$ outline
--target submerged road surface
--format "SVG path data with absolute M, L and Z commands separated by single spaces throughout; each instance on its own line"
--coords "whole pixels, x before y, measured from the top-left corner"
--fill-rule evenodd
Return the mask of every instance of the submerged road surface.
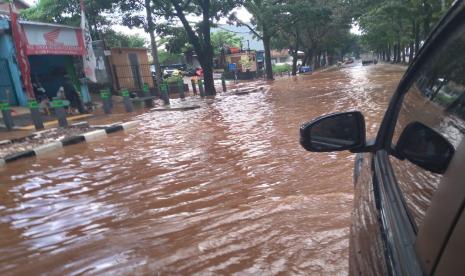
M 346 274 L 348 269 L 348 240 L 353 195 L 352 174 L 354 156 L 347 153 L 316 154 L 305 152 L 298 144 L 298 132 L 300 124 L 319 115 L 341 111 L 360 110 L 366 115 L 369 137 L 376 132 L 387 103 L 404 69 L 389 65 L 367 66 L 357 66 L 311 75 L 278 80 L 272 83 L 270 91 L 238 96 L 224 96 L 200 109 L 182 112 L 148 113 L 138 116 L 144 122 L 133 131 L 111 135 L 100 141 L 72 146 L 48 156 L 11 163 L 0 169 L 0 275 L 75 274 L 234 274 L 268 275 L 273 274 Z

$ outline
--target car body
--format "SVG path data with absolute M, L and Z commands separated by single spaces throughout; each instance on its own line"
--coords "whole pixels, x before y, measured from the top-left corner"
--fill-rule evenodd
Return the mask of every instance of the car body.
M 332 114 L 320 117 L 301 126 L 301 144 L 305 149 L 315 152 L 326 152 L 348 150 L 356 154 L 354 173 L 354 207 L 350 232 L 350 247 L 349 266 L 351 275 L 465 275 L 465 76 L 465 1 L 456 1 L 431 34 L 407 70 L 389 104 L 375 139 L 366 141 L 364 116 L 356 111 Z
M 183 76 L 183 74 L 181 70 L 174 68 L 169 68 L 169 67 L 164 69 L 163 74 L 164 78 L 175 76 Z
M 354 63 L 354 59 L 350 57 L 351 58 L 347 58 L 347 61 L 346 59 L 345 64 L 350 64 Z
M 377 64 L 377 60 L 374 54 L 372 53 L 363 53 L 365 54 L 361 54 L 362 65 L 364 66 L 366 65 L 373 64 Z

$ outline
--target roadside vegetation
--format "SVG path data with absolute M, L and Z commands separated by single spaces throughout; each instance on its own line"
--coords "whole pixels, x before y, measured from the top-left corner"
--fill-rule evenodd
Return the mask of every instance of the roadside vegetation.
M 354 17 L 359 23 L 360 28 L 362 32 L 362 44 L 366 49 L 374 51 L 378 55 L 381 60 L 390 61 L 396 63 L 412 61 L 414 57 L 418 52 L 420 47 L 434 26 L 444 14 L 453 2 L 452 0 L 381 0 L 367 1 L 360 0 L 355 2 L 353 10 L 357 11 Z
M 93 39 L 105 39 L 109 46 L 140 47 L 147 44 L 152 54 L 158 80 L 162 78 L 160 63 L 176 61 L 183 55 L 188 60 L 196 55 L 203 69 L 206 95 L 212 95 L 216 93 L 213 80 L 213 59 L 219 52 L 223 45 L 236 46 L 240 42 L 234 34 L 223 32 L 212 33 L 211 28 L 216 26 L 221 19 L 227 19 L 229 23 L 248 27 L 255 36 L 264 42 L 266 77 L 273 80 L 273 71 L 278 72 L 283 68 L 271 65 L 271 49 L 287 49 L 293 58 L 290 70 L 294 76 L 297 72 L 297 61 L 301 60 L 302 65 L 308 65 L 315 69 L 341 61 L 347 55 L 357 55 L 362 51 L 373 51 L 382 61 L 403 62 L 411 61 L 432 28 L 451 4 L 452 0 L 257 0 L 204 0 L 200 1 L 182 0 L 85 0 L 87 17 L 89 21 Z M 79 26 L 80 10 L 79 0 L 60 1 L 50 0 L 39 0 L 36 6 L 23 12 L 22 16 L 26 19 L 74 25 Z M 143 38 L 133 35 L 128 36 L 111 30 L 116 23 L 132 28 L 143 28 L 149 35 L 150 39 L 147 43 Z M 253 16 L 249 23 L 241 21 L 233 11 L 239 7 L 245 7 Z M 351 33 L 354 26 L 359 26 L 361 35 Z M 160 44 L 164 45 L 167 50 L 158 52 Z

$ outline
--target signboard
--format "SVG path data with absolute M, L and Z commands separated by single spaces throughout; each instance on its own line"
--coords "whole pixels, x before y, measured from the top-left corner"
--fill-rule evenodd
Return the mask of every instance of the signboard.
M 86 21 L 85 12 L 84 1 L 82 0 L 80 1 L 81 11 L 81 20 L 82 38 L 84 42 L 84 71 L 87 78 L 91 81 L 95 83 L 97 82 L 97 78 L 95 73 L 97 62 L 93 49 L 92 44 L 92 40 L 89 25 L 87 19 Z
M 82 35 L 82 31 L 78 29 L 64 27 L 48 24 L 30 24 L 22 22 L 24 33 L 26 40 L 26 51 L 27 55 L 83 55 L 84 51 L 84 45 Z
M 228 64 L 228 70 L 231 71 L 235 71 L 236 69 L 237 68 L 235 63 L 232 63 Z
M 93 50 L 95 57 L 96 60 L 95 75 L 97 82 L 97 83 L 104 84 L 109 83 L 110 81 L 108 72 L 109 64 L 108 66 L 107 60 L 105 56 L 104 44 L 103 41 L 99 40 L 100 41 L 93 41 L 92 44 Z
M 10 2 L 10 8 L 12 31 L 12 35 L 15 43 L 17 59 L 26 93 L 30 99 L 34 99 L 35 97 L 30 76 L 30 66 L 29 61 L 27 55 L 27 44 L 24 40 L 25 35 L 18 19 L 19 14 Z

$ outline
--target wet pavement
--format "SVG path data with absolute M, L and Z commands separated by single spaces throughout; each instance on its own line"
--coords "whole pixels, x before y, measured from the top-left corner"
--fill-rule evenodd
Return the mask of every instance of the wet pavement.
M 353 196 L 352 173 L 354 156 L 347 153 L 307 153 L 298 145 L 298 130 L 301 123 L 320 115 L 338 111 L 361 110 L 366 117 L 369 136 L 374 136 L 388 101 L 404 69 L 390 64 L 364 67 L 359 66 L 274 81 L 269 91 L 238 95 L 221 95 L 197 109 L 186 111 L 153 112 L 137 115 L 142 124 L 133 131 L 113 134 L 103 140 L 68 147 L 51 155 L 19 161 L 0 168 L 0 275 L 54 274 L 197 274 L 201 275 L 232 274 L 313 274 L 346 275 L 348 270 L 348 237 Z

